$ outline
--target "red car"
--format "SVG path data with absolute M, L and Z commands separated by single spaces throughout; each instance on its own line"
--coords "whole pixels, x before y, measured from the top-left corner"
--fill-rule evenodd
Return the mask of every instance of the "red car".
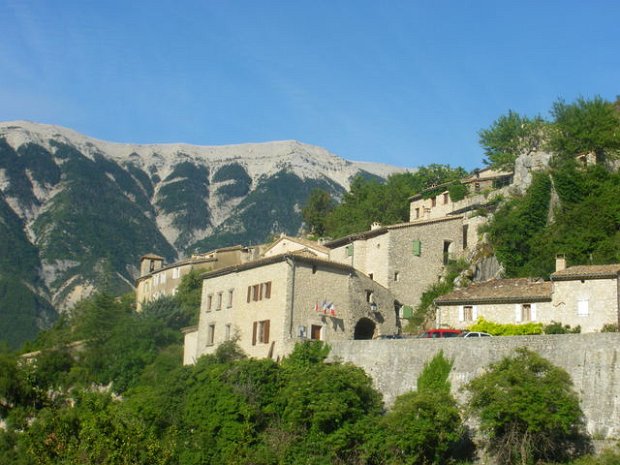
M 461 330 L 453 329 L 431 329 L 422 333 L 417 336 L 419 338 L 441 338 L 458 337 L 462 332 Z

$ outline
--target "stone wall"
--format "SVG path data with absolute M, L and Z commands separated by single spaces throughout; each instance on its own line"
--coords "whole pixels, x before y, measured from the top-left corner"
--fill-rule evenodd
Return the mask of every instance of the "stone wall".
M 618 364 L 618 352 L 620 348 L 620 333 L 597 333 L 591 334 L 580 334 L 460 339 L 418 339 L 355 341 L 340 341 L 330 344 L 332 348 L 330 358 L 352 363 L 362 368 L 373 378 L 375 385 L 383 394 L 387 406 L 391 405 L 397 396 L 416 388 L 416 381 L 424 366 L 441 349 L 447 357 L 455 361 L 450 377 L 454 393 L 460 401 L 465 401 L 465 393 L 460 389 L 468 382 L 483 372 L 489 364 L 513 353 L 516 348 L 526 346 L 569 373 L 581 400 L 581 405 L 586 417 L 587 429 L 596 439 L 620 439 L 620 368 Z

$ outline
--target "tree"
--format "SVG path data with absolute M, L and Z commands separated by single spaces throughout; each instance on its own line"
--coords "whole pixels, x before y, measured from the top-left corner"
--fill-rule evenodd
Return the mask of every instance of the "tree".
M 540 117 L 530 118 L 509 110 L 508 114 L 501 116 L 487 129 L 479 130 L 479 141 L 485 152 L 486 158 L 484 162 L 493 168 L 503 170 L 512 170 L 517 157 L 523 153 L 529 153 L 538 149 L 541 145 L 544 139 L 546 123 Z
M 445 358 L 441 351 L 425 366 L 417 381 L 417 391 L 407 393 L 398 397 L 392 409 L 382 420 L 383 433 L 370 439 L 369 446 L 372 451 L 370 459 L 370 463 L 384 463 L 386 457 L 388 463 L 398 463 L 416 465 L 445 464 L 459 455 L 458 447 L 463 441 L 465 432 L 456 401 L 450 393 L 450 384 L 448 379 L 453 363 Z
M 313 234 L 320 237 L 325 234 L 326 226 L 326 217 L 335 208 L 335 202 L 329 193 L 321 189 L 314 189 L 311 193 L 305 206 L 302 210 L 302 215 L 303 219 L 308 226 Z
M 588 445 L 584 431 L 583 415 L 569 376 L 564 370 L 555 366 L 537 354 L 525 348 L 519 348 L 513 357 L 506 357 L 497 363 L 491 365 L 486 373 L 475 379 L 466 388 L 471 393 L 470 408 L 479 418 L 481 432 L 485 435 L 489 451 L 494 455 L 500 465 L 537 463 L 541 461 L 563 461 L 583 453 Z
M 555 102 L 551 111 L 554 121 L 555 131 L 551 134 L 550 147 L 563 158 L 571 158 L 581 153 L 594 152 L 599 160 L 607 158 L 617 158 L 620 154 L 620 113 L 613 103 L 604 100 L 598 96 L 591 100 L 587 100 L 580 96 L 575 103 L 567 104 L 561 99 Z

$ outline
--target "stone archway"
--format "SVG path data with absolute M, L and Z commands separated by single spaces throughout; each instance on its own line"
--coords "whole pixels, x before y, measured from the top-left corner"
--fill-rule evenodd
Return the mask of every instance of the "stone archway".
M 375 331 L 376 325 L 373 321 L 367 318 L 361 318 L 357 323 L 355 327 L 354 334 L 354 340 L 365 340 L 372 339 Z

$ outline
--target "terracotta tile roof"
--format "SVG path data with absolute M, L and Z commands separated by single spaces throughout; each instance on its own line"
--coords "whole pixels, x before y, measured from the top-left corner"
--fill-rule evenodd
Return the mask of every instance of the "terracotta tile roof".
M 504 279 L 490 280 L 485 282 L 472 284 L 469 287 L 457 290 L 439 297 L 434 301 L 438 305 L 474 304 L 479 303 L 515 303 L 549 301 L 551 300 L 552 290 L 552 282 L 537 281 L 527 278 L 516 278 L 514 279 Z
M 555 272 L 551 275 L 551 279 L 555 281 L 565 280 L 588 279 L 617 278 L 620 273 L 620 264 L 610 264 L 608 265 L 588 265 L 572 266 L 560 271 Z

